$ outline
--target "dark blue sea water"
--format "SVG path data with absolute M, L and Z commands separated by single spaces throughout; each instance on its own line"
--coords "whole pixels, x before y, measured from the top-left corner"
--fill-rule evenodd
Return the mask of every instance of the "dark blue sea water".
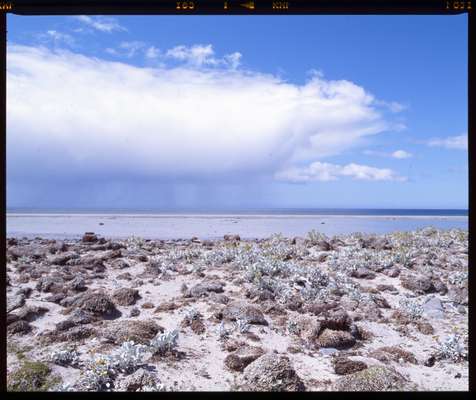
M 6 213 L 37 214 L 127 214 L 132 214 L 136 215 L 145 214 L 165 215 L 169 214 L 176 215 L 221 215 L 302 215 L 327 216 L 331 215 L 348 216 L 468 216 L 468 209 L 354 209 L 332 208 L 277 208 L 255 209 L 166 209 L 131 209 L 123 208 L 93 209 L 95 208 L 85 209 L 51 208 L 52 209 L 18 208 L 9 208 Z

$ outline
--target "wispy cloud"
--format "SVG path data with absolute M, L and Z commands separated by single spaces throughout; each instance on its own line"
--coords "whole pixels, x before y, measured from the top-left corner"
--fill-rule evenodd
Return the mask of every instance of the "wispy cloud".
M 60 32 L 56 30 L 49 30 L 45 33 L 37 34 L 39 41 L 46 44 L 51 43 L 56 47 L 65 45 L 70 46 L 74 46 L 75 42 L 74 38 L 70 35 L 66 33 Z
M 112 55 L 123 57 L 132 58 L 140 52 L 147 51 L 145 43 L 140 41 L 124 41 L 119 44 L 116 48 L 106 48 L 105 51 Z
M 239 66 L 242 55 L 238 52 L 231 53 L 226 55 L 222 58 L 217 58 L 211 44 L 208 45 L 178 46 L 168 50 L 165 54 L 166 57 L 185 62 L 195 66 L 213 66 L 224 65 L 229 66 L 232 68 L 236 68 Z
M 244 176 L 265 177 L 295 181 L 333 180 L 343 177 L 368 180 L 400 180 L 394 171 L 352 163 L 341 165 L 318 162 L 324 157 L 340 154 L 358 144 L 363 138 L 378 134 L 392 128 L 372 96 L 363 88 L 350 81 L 334 81 L 313 75 L 303 84 L 290 83 L 274 75 L 241 68 L 214 53 L 212 46 L 176 47 L 168 53 L 174 62 L 163 66 L 143 68 L 124 62 L 112 62 L 67 51 L 53 51 L 46 48 L 8 45 L 8 112 L 7 158 L 9 178 L 21 176 L 25 179 L 74 179 L 79 176 L 94 180 L 128 176 L 162 179 L 214 179 Z M 131 51 L 138 46 L 125 46 L 124 50 Z M 64 83 L 68 81 L 68 90 L 64 90 Z M 142 52 L 149 46 L 140 46 Z
M 75 16 L 74 18 L 88 26 L 98 31 L 103 32 L 110 33 L 116 31 L 127 31 L 127 29 L 119 24 L 117 20 L 113 17 L 95 16 L 79 15 L 81 16 Z
M 383 157 L 399 159 L 405 159 L 413 157 L 413 154 L 404 150 L 397 150 L 392 152 L 388 152 L 369 150 L 365 150 L 363 153 L 367 155 Z
M 444 138 L 434 138 L 425 143 L 429 146 L 434 147 L 441 147 L 449 149 L 468 150 L 468 140 L 467 133 L 463 133 L 465 134 L 455 136 L 451 136 Z
M 343 177 L 347 177 L 360 180 L 379 181 L 405 181 L 406 178 L 400 176 L 390 169 L 384 169 L 352 163 L 345 165 L 340 165 L 316 161 L 305 167 L 293 167 L 277 172 L 275 176 L 277 180 L 295 183 L 306 183 L 316 181 L 333 181 Z

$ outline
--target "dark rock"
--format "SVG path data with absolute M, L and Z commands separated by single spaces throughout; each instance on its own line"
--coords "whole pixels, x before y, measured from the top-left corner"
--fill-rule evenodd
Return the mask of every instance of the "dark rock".
M 87 232 L 83 235 L 82 240 L 82 242 L 85 243 L 93 243 L 98 241 L 98 237 L 93 233 L 95 232 Z
M 26 321 L 22 320 L 18 320 L 18 321 L 12 323 L 8 325 L 7 330 L 8 334 L 19 334 L 23 335 L 29 333 L 32 329 L 31 325 Z
M 390 277 L 395 278 L 393 277 L 398 277 L 400 274 L 400 269 L 397 267 L 390 267 L 392 268 L 384 269 L 383 272 L 384 274 Z
M 211 292 L 209 296 L 210 301 L 220 304 L 228 304 L 230 300 L 229 297 L 222 293 L 219 293 Z
M 79 341 L 91 337 L 97 337 L 97 332 L 94 328 L 84 325 L 80 325 L 67 330 L 64 334 L 60 335 L 60 341 Z
M 401 285 L 405 288 L 412 291 L 417 294 L 423 294 L 432 292 L 436 291 L 432 283 L 431 277 L 422 275 L 404 275 L 400 277 Z
M 433 279 L 433 281 L 432 281 L 435 291 L 439 293 L 439 294 L 443 296 L 447 294 L 448 292 L 448 288 L 446 284 L 444 283 L 439 279 Z
M 434 334 L 434 329 L 432 325 L 429 322 L 425 321 L 417 321 L 416 324 L 417 330 L 421 333 L 426 335 L 430 335 Z
M 70 260 L 79 258 L 78 254 L 74 252 L 66 252 L 64 253 L 58 254 L 51 257 L 48 260 L 51 265 L 57 265 L 64 266 Z
M 111 265 L 113 266 L 111 267 L 118 269 L 122 269 L 129 268 L 130 266 L 130 264 L 126 261 L 124 259 L 118 258 L 113 261 Z
M 143 309 L 151 309 L 155 307 L 153 303 L 151 302 L 146 302 L 141 305 L 142 310 Z
M 466 306 L 468 305 L 468 288 L 466 287 L 461 287 L 453 286 L 449 289 L 448 294 L 448 298 L 452 301 L 458 304 Z
M 49 309 L 45 307 L 39 306 L 26 306 L 24 307 L 18 311 L 17 315 L 18 315 L 19 319 L 26 321 L 31 322 L 43 316 Z
M 117 321 L 110 323 L 103 333 L 103 337 L 113 343 L 118 344 L 131 340 L 137 343 L 148 345 L 151 339 L 152 339 L 160 332 L 164 332 L 164 329 L 158 325 L 152 320 L 124 320 L 122 321 Z
M 331 244 L 328 242 L 324 240 L 319 240 L 315 245 L 316 248 L 321 251 L 330 251 L 333 249 Z
M 57 304 L 61 304 L 59 303 L 67 297 L 66 293 L 55 293 L 57 294 L 52 294 L 46 297 L 45 296 L 45 301 L 51 302 Z
M 275 354 L 267 354 L 260 357 L 245 368 L 241 379 L 240 390 L 249 391 L 304 391 L 305 387 L 302 381 L 295 371 L 288 357 L 284 356 L 279 356 Z
M 240 241 L 241 239 L 239 235 L 233 235 L 228 234 L 224 235 L 224 240 L 227 241 Z
M 339 349 L 346 349 L 351 347 L 355 345 L 356 341 L 354 337 L 348 332 L 344 331 L 340 331 L 328 329 L 324 329 L 324 330 L 319 336 L 317 343 L 320 347 L 329 347 Z
M 293 295 L 288 298 L 285 304 L 286 309 L 293 311 L 297 311 L 300 310 L 303 304 L 303 302 L 301 298 Z
M 343 310 L 339 309 L 340 310 L 334 310 L 330 312 L 326 315 L 324 319 L 320 320 L 321 326 L 321 330 L 327 329 L 336 330 L 348 331 L 352 323 L 352 318 L 348 314 L 348 313 Z
M 167 311 L 172 311 L 179 308 L 180 306 L 174 302 L 172 301 L 168 301 L 170 302 L 164 302 L 159 305 L 159 307 L 158 305 L 154 311 L 154 313 L 157 313 Z
M 245 346 L 246 344 L 245 342 L 236 340 L 237 339 L 226 338 L 221 344 L 221 349 L 228 352 L 232 352 L 236 350 L 242 346 Z
M 206 330 L 206 328 L 203 322 L 200 318 L 196 318 L 198 319 L 194 319 L 191 323 L 190 326 L 192 330 L 195 334 L 203 334 Z
M 409 391 L 416 390 L 416 385 L 409 382 L 399 373 L 392 368 L 377 366 L 373 366 L 364 370 L 339 378 L 333 385 L 332 389 L 336 391 Z
M 116 279 L 123 280 L 132 280 L 132 276 L 129 272 L 125 272 L 125 273 L 117 275 Z
M 374 294 L 374 295 L 371 296 L 372 300 L 373 300 L 377 307 L 382 308 L 388 309 L 391 308 L 391 307 L 387 300 L 383 296 Z
M 264 317 L 263 313 L 256 307 L 243 302 L 234 302 L 227 305 L 222 312 L 223 318 L 229 320 L 234 321 L 238 319 L 242 319 L 251 324 L 268 325 L 268 323 Z
M 424 365 L 427 367 L 433 367 L 436 361 L 436 359 L 434 355 L 430 355 L 424 362 Z
M 90 324 L 97 319 L 90 313 L 80 309 L 75 309 L 72 313 L 67 319 L 56 324 L 56 331 L 64 331 L 80 325 Z
M 364 362 L 360 361 L 354 361 L 347 358 L 340 357 L 333 360 L 333 364 L 335 373 L 339 375 L 346 375 L 357 372 L 363 370 L 367 368 L 367 366 Z
M 410 352 L 399 347 L 395 346 L 383 346 L 371 352 L 369 356 L 383 362 L 388 362 L 390 361 L 399 362 L 400 359 L 402 359 L 406 362 L 413 364 L 418 364 L 418 362 L 414 355 Z
M 303 312 L 312 314 L 318 316 L 337 307 L 338 307 L 338 303 L 334 302 L 329 302 L 331 303 L 313 303 L 307 304 L 303 306 Z
M 48 276 L 39 279 L 36 286 L 36 290 L 40 291 L 41 292 L 46 292 L 55 293 L 62 292 L 64 289 L 63 282 L 55 278 Z
M 376 274 L 368 269 L 366 268 L 360 267 L 353 271 L 352 270 L 351 276 L 356 278 L 363 279 L 374 279 L 376 276 Z
M 114 304 L 110 298 L 105 293 L 101 292 L 87 292 L 78 300 L 78 306 L 85 311 L 89 311 L 96 315 L 107 316 L 113 316 L 119 314 Z
M 398 293 L 398 289 L 395 286 L 386 284 L 379 284 L 376 286 L 377 290 L 381 291 L 385 291 Z
M 140 298 L 138 289 L 125 288 L 121 288 L 116 290 L 115 290 L 112 296 L 113 299 L 116 305 L 117 304 L 123 306 L 129 306 L 135 304 L 138 299 Z
M 185 293 L 185 297 L 192 297 L 197 298 L 207 296 L 209 292 L 219 293 L 223 293 L 223 283 L 219 282 L 203 282 L 205 283 L 200 283 L 196 285 L 191 288 Z
M 241 347 L 232 353 L 227 355 L 225 358 L 224 363 L 227 368 L 233 371 L 237 371 L 242 372 L 244 368 L 264 354 L 264 350 L 260 347 L 250 346 L 246 345 Z
M 139 309 L 135 307 L 136 308 L 131 309 L 130 313 L 130 317 L 136 317 L 140 315 L 140 311 Z
M 15 314 L 11 313 L 12 314 L 7 314 L 6 324 L 7 326 L 15 322 L 20 320 L 19 316 Z
M 21 294 L 19 294 L 11 295 L 7 294 L 7 312 L 10 312 L 15 309 L 22 307 L 25 303 L 25 295 Z
M 157 376 L 149 371 L 142 369 L 138 369 L 138 370 L 122 379 L 117 388 L 118 391 L 133 392 L 140 392 L 148 390 L 147 388 L 156 387 L 160 382 Z
M 69 288 L 74 291 L 79 292 L 81 292 L 87 290 L 87 287 L 85 281 L 81 276 L 76 276 L 69 284 Z

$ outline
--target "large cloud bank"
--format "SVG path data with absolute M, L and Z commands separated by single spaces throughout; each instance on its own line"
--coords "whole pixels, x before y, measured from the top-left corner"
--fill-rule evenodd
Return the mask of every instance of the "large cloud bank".
M 173 56 L 174 64 L 161 63 L 155 68 L 133 66 L 122 62 L 113 62 L 69 52 L 15 45 L 8 46 L 7 128 L 7 158 L 9 179 L 69 179 L 78 178 L 105 179 L 122 176 L 159 179 L 213 179 L 263 176 L 293 182 L 336 179 L 344 177 L 375 180 L 393 180 L 398 178 L 394 171 L 353 164 L 342 166 L 318 162 L 324 157 L 339 154 L 355 145 L 364 138 L 390 129 L 377 100 L 362 88 L 349 81 L 329 81 L 316 74 L 302 85 L 289 83 L 276 76 L 238 67 L 241 54 L 233 53 L 217 61 L 210 46 L 204 49 L 179 47 L 163 52 L 165 61 Z M 198 55 L 201 62 L 191 62 Z

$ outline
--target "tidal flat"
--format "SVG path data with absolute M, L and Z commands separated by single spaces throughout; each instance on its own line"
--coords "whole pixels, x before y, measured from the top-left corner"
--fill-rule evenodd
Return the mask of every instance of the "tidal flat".
M 468 390 L 468 230 L 425 228 L 412 231 L 383 234 L 357 233 L 329 235 L 313 231 L 301 236 L 287 237 L 277 234 L 257 239 L 246 239 L 232 233 L 215 240 L 197 238 L 160 240 L 131 237 L 122 240 L 86 232 L 81 238 L 57 239 L 11 237 L 7 239 L 7 381 L 9 391 L 389 391 L 423 391 Z

